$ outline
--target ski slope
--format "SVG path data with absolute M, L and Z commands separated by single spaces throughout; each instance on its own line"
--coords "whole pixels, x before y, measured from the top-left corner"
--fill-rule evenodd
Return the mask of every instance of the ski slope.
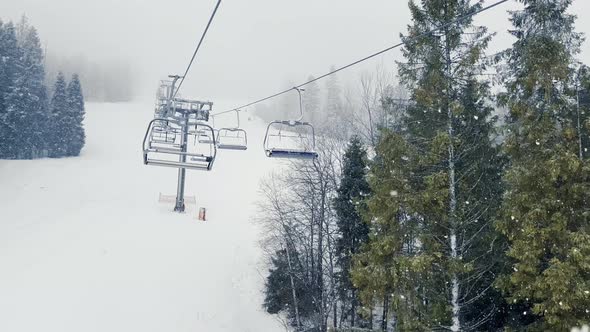
M 207 207 L 208 222 L 196 221 L 196 211 L 182 215 L 171 212 L 173 204 L 158 204 L 158 193 L 175 194 L 177 169 L 146 166 L 142 165 L 141 144 L 147 123 L 151 119 L 153 108 L 150 102 L 133 104 L 88 104 L 86 120 L 87 143 L 80 157 L 29 161 L 0 161 L 0 331 L 111 331 L 258 331 L 285 331 L 280 323 L 262 310 L 262 291 L 266 270 L 258 244 L 261 230 L 252 219 L 255 212 L 259 179 L 279 164 L 265 158 L 261 145 L 265 128 L 262 122 L 243 117 L 242 124 L 249 134 L 249 151 L 220 151 L 212 172 L 187 171 L 186 195 L 196 195 L 198 207 Z

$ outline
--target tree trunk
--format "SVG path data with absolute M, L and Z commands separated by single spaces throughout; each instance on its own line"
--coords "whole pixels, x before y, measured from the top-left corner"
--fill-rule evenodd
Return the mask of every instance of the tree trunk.
M 389 302 L 389 298 L 388 294 L 385 294 L 383 303 L 382 318 L 381 323 L 381 327 L 382 331 L 387 331 L 388 323 L 388 316 Z
M 320 332 L 325 332 L 327 329 L 325 317 L 324 289 L 323 280 L 323 241 L 324 233 L 323 229 L 325 214 L 325 201 L 326 197 L 325 186 L 323 181 L 323 177 L 320 175 L 321 196 L 320 199 L 321 200 L 320 207 L 320 214 L 318 222 L 318 238 L 317 259 L 316 263 L 317 267 L 317 299 L 319 302 L 320 328 Z
M 449 189 L 449 224 L 451 259 L 454 260 L 458 258 L 457 235 L 456 206 L 457 205 L 456 190 L 454 141 L 453 114 L 451 106 L 451 91 L 452 87 L 451 76 L 451 50 L 448 27 L 445 32 L 446 64 L 447 78 L 446 105 L 448 117 L 448 132 L 449 138 L 448 155 Z M 452 322 L 451 331 L 457 332 L 461 330 L 459 297 L 460 287 L 457 274 L 454 271 L 451 276 L 452 289 L 451 292 Z M 445 15 L 447 10 L 445 5 Z
M 583 160 L 582 139 L 582 131 L 580 115 L 580 103 L 579 92 L 580 88 L 579 86 L 580 82 L 579 77 L 579 71 L 578 71 L 576 79 L 576 98 L 577 124 L 578 138 L 579 152 L 579 156 L 580 160 Z
M 287 256 L 289 271 L 290 282 L 292 290 L 292 293 L 294 308 L 296 319 L 297 327 L 301 329 L 301 322 L 298 309 L 298 305 L 293 274 L 291 259 L 290 254 L 289 246 L 287 244 L 286 253 L 287 251 Z
M 335 303 L 333 309 L 333 326 L 335 330 L 338 326 L 337 311 L 337 303 Z
M 356 308 L 356 290 L 354 289 L 352 290 L 351 309 L 351 327 L 355 327 Z

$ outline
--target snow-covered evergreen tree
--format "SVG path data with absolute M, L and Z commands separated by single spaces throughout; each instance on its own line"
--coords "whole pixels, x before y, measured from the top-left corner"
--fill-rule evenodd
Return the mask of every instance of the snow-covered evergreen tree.
M 67 114 L 72 120 L 72 127 L 68 128 L 68 144 L 66 152 L 67 156 L 78 156 L 85 143 L 85 133 L 83 124 L 85 113 L 84 98 L 79 78 L 77 74 L 74 74 L 67 87 Z
M 67 155 L 70 147 L 72 129 L 75 123 L 69 108 L 66 83 L 64 75 L 60 72 L 57 77 L 54 87 L 50 105 L 50 133 L 48 137 L 49 147 L 51 157 L 62 157 Z
M 7 122 L 16 132 L 15 138 L 18 143 L 18 150 L 15 157 L 31 159 L 43 156 L 45 148 L 44 135 L 48 119 L 47 106 L 47 93 L 44 81 L 43 53 L 36 28 L 25 26 L 19 28 L 19 35 L 22 39 L 17 40 L 21 55 L 16 63 L 15 79 L 5 99 Z
M 15 116 L 16 108 L 10 104 L 10 93 L 14 90 L 14 86 L 20 65 L 19 61 L 21 57 L 20 50 L 17 45 L 15 28 L 13 22 L 3 24 L 0 30 L 0 140 L 3 144 L 0 144 L 0 158 L 12 159 L 17 157 L 17 152 L 20 146 L 17 136 L 17 117 Z

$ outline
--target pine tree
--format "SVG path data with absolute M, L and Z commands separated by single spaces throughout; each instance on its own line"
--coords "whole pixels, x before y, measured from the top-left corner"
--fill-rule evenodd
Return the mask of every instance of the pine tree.
M 337 215 L 337 223 L 340 236 L 336 241 L 337 264 L 340 268 L 339 277 L 340 298 L 346 305 L 350 304 L 350 312 L 351 326 L 355 326 L 358 302 L 357 295 L 350 278 L 350 272 L 352 256 L 360 251 L 361 246 L 368 240 L 368 225 L 363 222 L 358 209 L 363 209 L 365 198 L 370 194 L 370 187 L 366 180 L 366 151 L 358 137 L 353 137 L 344 155 L 341 183 L 337 191 L 338 196 L 334 200 L 333 205 Z
M 4 23 L 0 19 L 0 142 L 4 142 L 0 146 L 0 159 L 5 158 L 6 156 L 6 143 L 8 140 L 8 127 L 6 126 L 4 116 L 6 111 L 5 108 L 5 101 L 4 103 L 5 94 L 3 91 L 10 85 L 7 81 L 7 77 L 6 70 L 7 72 L 6 57 L 7 51 L 4 39 L 5 30 Z
M 68 128 L 68 144 L 66 152 L 67 156 L 78 156 L 85 143 L 85 133 L 83 123 L 85 114 L 84 99 L 80 82 L 78 75 L 74 74 L 67 88 L 67 111 L 68 117 L 72 118 L 73 122 L 71 128 Z
M 413 172 L 417 167 L 416 163 L 418 159 L 413 148 L 401 135 L 385 130 L 382 134 L 376 148 L 377 157 L 371 164 L 368 177 L 371 193 L 366 210 L 362 215 L 365 222 L 370 225 L 369 240 L 362 250 L 353 256 L 352 278 L 354 287 L 358 289 L 360 297 L 365 307 L 372 307 L 376 300 L 390 297 L 390 306 L 395 315 L 397 324 L 396 329 L 402 331 L 414 331 L 427 330 L 430 324 L 429 318 L 425 316 L 424 299 L 420 297 L 421 292 L 414 280 L 431 269 L 432 259 L 422 256 L 419 261 L 416 254 L 417 244 L 418 218 L 412 218 L 412 202 L 418 198 L 409 181 Z
M 17 43 L 15 28 L 12 22 L 3 25 L 0 31 L 0 140 L 2 143 L 0 146 L 0 158 L 4 158 L 13 159 L 17 157 L 17 152 L 19 148 L 19 142 L 17 138 L 17 122 L 16 109 L 11 102 L 11 93 L 14 89 L 14 85 L 18 74 L 18 69 L 21 68 L 19 64 L 21 53 Z
M 399 328 L 403 330 L 428 329 L 448 329 L 455 331 L 489 328 L 500 321 L 494 317 L 502 303 L 501 297 L 493 291 L 494 273 L 498 271 L 502 262 L 492 222 L 501 192 L 500 179 L 502 161 L 493 142 L 494 119 L 491 115 L 489 84 L 478 77 L 486 67 L 484 52 L 490 39 L 486 29 L 474 26 L 469 18 L 450 25 L 460 17 L 481 8 L 481 2 L 472 5 L 468 0 L 409 2 L 414 24 L 410 25 L 403 54 L 408 62 L 399 64 L 401 80 L 412 95 L 412 102 L 402 120 L 402 133 L 386 132 L 377 146 L 378 160 L 371 168 L 373 194 L 369 200 L 367 221 L 372 225 L 369 245 L 366 252 L 359 255 L 354 273 L 356 282 L 364 288 L 364 295 L 371 297 L 370 291 L 391 295 L 391 303 Z M 447 27 L 434 34 L 425 33 L 442 25 Z M 389 283 L 372 280 L 387 278 Z
M 513 34 L 517 40 L 506 53 L 508 66 L 505 79 L 506 93 L 500 97 L 510 111 L 506 152 L 510 159 L 510 166 L 505 176 L 507 190 L 497 227 L 509 241 L 508 255 L 513 259 L 512 269 L 497 283 L 507 295 L 508 302 L 531 308 L 522 313 L 537 318 L 528 328 L 532 330 L 568 331 L 570 327 L 590 322 L 590 238 L 588 221 L 590 196 L 590 166 L 584 158 L 580 158 L 578 141 L 579 135 L 575 114 L 573 71 L 574 57 L 581 43 L 581 35 L 574 31 L 575 17 L 567 13 L 572 0 L 522 0 L 525 9 L 512 12 Z
M 42 156 L 45 148 L 44 135 L 48 117 L 47 106 L 47 94 L 44 82 L 45 76 L 43 62 L 44 57 L 37 32 L 35 28 L 26 26 L 23 22 L 19 27 L 19 37 L 23 38 L 17 40 L 20 51 L 20 56 L 16 64 L 15 80 L 5 100 L 9 126 L 13 127 L 16 132 L 16 138 L 19 147 L 16 157 L 21 158 L 36 158 Z
M 51 114 L 50 115 L 50 134 L 48 137 L 50 157 L 62 157 L 67 155 L 70 147 L 71 140 L 70 140 L 72 129 L 75 123 L 73 117 L 68 108 L 69 104 L 67 99 L 66 82 L 63 73 L 59 72 L 54 87 L 50 107 Z
M 266 281 L 264 307 L 269 314 L 277 314 L 282 312 L 286 313 L 292 326 L 297 326 L 296 317 L 298 315 L 303 318 L 312 316 L 314 307 L 312 293 L 305 281 L 302 277 L 303 273 L 298 257 L 297 252 L 293 250 L 289 252 L 290 256 L 287 255 L 286 248 L 276 252 L 271 260 L 272 266 Z M 297 314 L 296 314 L 293 294 L 293 290 L 290 286 L 291 280 L 294 282 L 294 289 L 297 301 Z M 291 273 L 296 277 L 291 279 Z

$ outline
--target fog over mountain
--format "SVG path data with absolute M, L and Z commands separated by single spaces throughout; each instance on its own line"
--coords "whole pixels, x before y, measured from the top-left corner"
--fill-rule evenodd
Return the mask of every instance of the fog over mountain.
M 247 101 L 273 93 L 288 81 L 301 82 L 311 75 L 319 76 L 333 66 L 342 65 L 399 42 L 399 33 L 405 33 L 410 17 L 406 1 L 376 0 L 370 2 L 331 0 L 318 1 L 304 0 L 293 2 L 269 0 L 225 0 L 205 41 L 204 47 L 185 85 L 185 94 L 200 98 Z M 169 1 L 110 0 L 100 1 L 74 0 L 57 0 L 49 2 L 43 0 L 0 1 L 0 18 L 4 20 L 17 20 L 25 13 L 32 24 L 38 28 L 48 54 L 57 55 L 65 59 L 82 57 L 92 64 L 112 63 L 133 65 L 134 69 L 127 73 L 123 72 L 120 79 L 135 82 L 137 94 L 152 97 L 158 80 L 172 73 L 181 73 L 185 68 L 216 1 L 173 0 Z M 486 25 L 497 34 L 490 47 L 489 53 L 509 46 L 512 40 L 506 31 L 510 26 L 506 10 L 518 7 L 511 2 L 495 10 L 484 13 L 477 18 L 477 22 Z M 400 60 L 400 52 L 395 50 L 344 73 L 341 79 L 356 78 L 362 71 L 372 71 L 379 62 L 393 70 L 394 60 Z M 571 10 L 580 14 L 590 10 L 590 2 L 575 0 Z M 589 31 L 590 23 L 579 19 L 576 24 L 579 31 Z M 590 61 L 590 45 L 585 43 L 583 57 Z M 124 78 L 133 74 L 134 79 Z

